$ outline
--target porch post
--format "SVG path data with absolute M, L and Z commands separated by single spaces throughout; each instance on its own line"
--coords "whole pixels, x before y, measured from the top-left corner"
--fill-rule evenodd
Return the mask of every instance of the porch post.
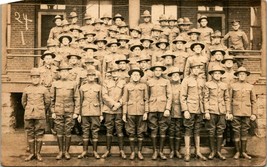
M 1 21 L 2 27 L 1 25 L 2 34 L 1 38 L 3 39 L 1 39 L 2 53 L 1 51 L 2 57 L 2 75 L 5 74 L 6 74 L 7 60 L 6 55 L 7 57 L 6 43 L 7 37 L 6 39 L 7 35 L 7 5 L 3 5 L 5 4 L 1 5 L 1 11 L 2 17 Z
M 140 0 L 129 0 L 129 25 L 130 27 L 137 26 L 138 26 L 140 14 Z
M 266 77 L 266 48 L 267 50 L 266 45 L 266 22 L 267 24 L 266 19 L 266 1 L 261 0 L 261 19 L 262 21 L 261 22 L 262 26 L 261 24 L 262 30 L 262 48 L 261 59 L 262 57 L 261 62 L 261 75 L 262 77 Z

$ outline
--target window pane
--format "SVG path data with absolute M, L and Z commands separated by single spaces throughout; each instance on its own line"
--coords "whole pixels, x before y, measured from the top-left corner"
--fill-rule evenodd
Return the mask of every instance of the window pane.
M 215 11 L 223 11 L 223 7 L 221 6 L 215 6 Z
M 159 24 L 158 19 L 159 21 L 159 16 L 163 14 L 164 10 L 164 6 L 162 5 L 152 5 L 151 13 L 152 17 L 152 22 L 155 24 Z
M 168 18 L 171 14 L 172 15 L 176 17 L 177 17 L 177 6 L 175 5 L 171 5 L 169 6 L 165 6 L 165 14 Z
M 90 14 L 93 18 L 98 18 L 99 16 L 99 1 L 90 1 L 92 0 L 88 1 L 86 8 L 86 13 Z
M 106 13 L 110 15 L 111 17 L 112 15 L 112 1 L 100 1 L 100 6 L 101 4 L 100 9 L 100 17 L 101 17 Z

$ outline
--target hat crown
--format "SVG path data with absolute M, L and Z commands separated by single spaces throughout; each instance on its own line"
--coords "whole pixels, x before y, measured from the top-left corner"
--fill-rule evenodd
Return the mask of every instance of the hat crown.
M 111 44 L 112 43 L 117 43 L 118 42 L 117 39 L 112 39 L 108 42 Z
M 111 17 L 108 13 L 104 13 L 102 17 L 103 18 L 111 18 Z
M 202 19 L 207 19 L 207 16 L 205 15 L 201 15 L 199 19 L 198 20 L 199 23 Z
M 185 38 L 184 40 L 183 36 L 180 35 L 176 37 L 175 40 L 176 41 L 185 41 Z
M 140 27 L 139 26 L 135 26 L 133 27 L 129 30 L 134 30 L 141 31 Z
M 97 23 L 103 23 L 103 22 L 100 18 L 96 18 L 98 19 L 95 19 L 94 23 L 96 24 Z
M 122 17 L 122 15 L 118 13 L 114 16 L 117 17 Z
M 210 71 L 224 71 L 223 67 L 219 65 L 216 65 L 212 66 L 212 67 Z
M 73 25 L 71 29 L 74 30 L 80 30 L 80 26 L 78 25 Z
M 58 71 L 65 69 L 68 69 L 66 70 L 72 69 L 68 64 L 64 63 L 60 65 L 58 69 Z
M 155 30 L 163 31 L 162 30 L 162 29 L 160 25 L 158 24 L 156 24 L 156 26 L 155 24 L 152 30 L 154 29 Z
M 170 15 L 169 18 L 169 20 L 177 20 L 177 19 L 174 15 Z
M 116 60 L 127 60 L 126 56 L 122 54 L 118 56 Z
M 75 12 L 71 12 L 70 15 L 70 17 L 77 17 L 77 13 Z
M 162 14 L 161 16 L 160 14 L 159 20 L 161 21 L 168 20 L 166 15 Z
M 140 56 L 139 61 L 138 59 L 139 62 L 145 60 L 151 60 L 151 57 L 147 54 L 143 54 L 145 55 Z
M 143 13 L 143 15 L 150 15 L 150 12 L 147 10 L 146 9 Z
M 168 50 L 162 54 L 164 55 L 162 56 L 167 55 L 165 56 L 170 55 L 174 55 L 175 57 L 175 55 L 171 50 Z
M 118 31 L 117 26 L 113 25 L 111 26 L 110 26 L 108 30 L 113 31 Z
M 130 37 L 127 35 L 123 34 L 119 36 L 120 41 L 121 40 L 125 40 L 123 39 L 128 40 L 129 40 Z
M 38 68 L 32 68 L 30 72 L 30 74 L 31 76 L 36 75 L 40 75 L 40 72 Z
M 178 67 L 174 67 L 176 66 L 172 67 L 169 73 L 182 73 L 183 72 L 182 69 L 181 69 Z
M 69 25 L 69 23 L 65 18 L 62 22 L 63 27 L 65 25 Z
M 184 19 L 183 18 L 179 18 L 177 21 L 179 25 L 180 24 L 184 22 Z
M 59 15 L 57 15 L 53 18 L 56 19 L 61 19 L 63 18 Z
M 222 36 L 222 35 L 221 31 L 217 30 L 210 36 Z
M 119 27 L 123 27 L 127 26 L 127 25 L 123 20 L 120 25 L 119 26 Z
M 161 62 L 158 62 L 154 63 L 154 66 L 163 66 L 165 65 Z M 153 67 L 153 66 L 152 65 L 152 67 Z
M 200 34 L 200 31 L 198 29 L 194 28 L 193 28 L 187 33 L 190 34 L 195 33 Z
M 248 70 L 244 67 L 239 67 L 237 70 L 237 72 L 247 71 Z
M 201 66 L 202 64 L 198 62 L 193 62 L 190 67 L 192 68 L 193 67 L 197 66 Z

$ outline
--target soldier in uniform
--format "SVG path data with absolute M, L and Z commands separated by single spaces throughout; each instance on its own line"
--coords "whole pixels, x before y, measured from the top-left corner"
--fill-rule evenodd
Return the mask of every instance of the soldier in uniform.
M 86 37 L 86 45 L 89 44 L 93 44 L 95 39 L 96 33 L 93 31 L 87 31 L 89 32 L 85 32 L 84 36 Z
M 149 36 L 151 36 L 151 32 L 154 25 L 153 24 L 152 22 L 151 24 L 151 15 L 149 11 L 147 10 L 145 10 L 141 16 L 142 17 L 144 22 L 140 24 L 139 25 L 140 30 L 141 28 L 142 36 L 148 35 Z
M 131 40 L 130 38 L 129 44 L 130 46 L 134 44 L 135 43 L 140 42 L 141 33 L 142 33 L 140 28 L 138 27 L 132 27 L 134 28 L 130 28 L 130 34 Z
M 130 48 L 130 49 L 132 53 L 130 56 L 129 61 L 130 59 L 130 64 L 129 62 L 130 68 L 135 67 L 137 66 L 137 62 L 139 59 L 141 55 L 141 52 L 144 48 L 140 42 L 135 42 L 137 43 L 133 43 Z
M 96 83 L 101 84 L 102 84 L 102 76 L 100 71 L 96 69 L 95 63 L 95 59 L 91 57 L 87 58 L 84 60 L 84 67 L 87 71 L 93 69 L 96 75 L 95 79 L 96 81 Z
M 169 32 L 169 39 L 168 37 L 170 44 L 170 48 L 173 49 L 172 43 L 174 39 L 178 36 L 179 32 L 179 30 L 177 26 L 177 20 L 175 16 L 171 15 L 168 19 L 169 27 L 170 31 Z
M 211 44 L 211 36 L 214 32 L 213 29 L 207 26 L 208 22 L 208 20 L 207 16 L 203 15 L 198 19 L 198 22 L 200 26 L 198 29 L 198 30 L 201 34 L 200 33 L 199 39 L 200 41 L 205 43 L 209 45 Z
M 95 82 L 96 75 L 95 70 L 92 69 L 87 71 L 87 83 L 83 85 L 80 87 L 81 105 L 82 108 L 80 113 L 81 117 L 82 126 L 83 132 L 83 152 L 77 157 L 80 159 L 85 157 L 88 156 L 88 149 L 89 135 L 90 133 L 92 137 L 93 149 L 93 156 L 97 159 L 101 158 L 97 152 L 98 132 L 100 129 L 101 122 L 103 119 L 102 110 L 103 104 L 102 99 L 102 95 L 101 86 Z
M 214 61 L 209 62 L 208 65 L 208 71 L 209 71 L 211 70 L 213 66 L 223 66 L 221 62 L 223 59 L 226 53 L 224 50 L 219 48 L 220 49 L 214 50 L 211 51 L 211 55 L 214 57 Z M 208 75 L 208 80 L 211 80 L 211 75 Z
M 45 120 L 46 116 L 45 114 L 50 105 L 50 98 L 49 91 L 42 85 L 40 85 L 40 74 L 38 69 L 34 67 L 31 71 L 31 85 L 25 88 L 22 95 L 22 100 L 21 98 L 22 105 L 25 110 L 24 120 L 25 124 L 25 130 L 27 133 L 27 137 L 30 150 L 30 154 L 25 160 L 25 161 L 29 161 L 35 158 L 35 156 L 38 161 L 42 161 L 42 158 L 40 154 L 42 145 L 42 139 L 44 134 L 45 128 Z
M 124 55 L 120 55 L 119 58 L 116 59 L 115 62 L 118 66 L 118 74 L 120 78 L 121 79 L 126 81 L 127 84 L 129 81 L 130 76 L 128 74 L 129 68 L 128 63 L 130 62 Z
M 152 31 L 152 36 L 153 44 L 151 44 L 152 50 L 156 52 L 158 49 L 156 45 L 157 41 L 158 43 L 161 38 L 161 34 L 163 31 L 160 26 L 161 25 L 154 25 L 154 26 L 151 31 Z
M 137 137 L 138 141 L 138 158 L 141 160 L 145 159 L 144 158 L 141 152 L 142 150 L 142 146 L 144 135 L 147 129 L 147 124 L 146 122 L 148 114 L 149 109 L 148 106 L 148 92 L 147 85 L 144 83 L 140 83 L 141 76 L 142 78 L 144 74 L 140 69 L 136 67 L 129 71 L 128 73 L 131 78 L 131 82 L 125 85 L 123 93 L 123 115 L 122 120 L 126 123 L 125 128 L 129 136 L 130 146 L 131 151 L 130 160 L 134 160 L 135 158 L 135 137 Z
M 123 21 L 118 27 L 119 33 L 120 34 L 125 35 L 129 35 L 129 29 L 127 24 Z
M 78 48 L 82 50 L 83 50 L 83 49 L 86 44 L 86 41 L 87 39 L 81 32 L 80 35 L 76 41 L 78 44 Z
M 104 116 L 105 120 L 105 125 L 107 130 L 106 134 L 107 144 L 107 150 L 102 156 L 102 158 L 106 158 L 110 156 L 111 154 L 111 145 L 113 134 L 114 127 L 116 130 L 118 138 L 119 148 L 120 155 L 122 159 L 126 159 L 126 156 L 123 149 L 123 133 L 122 128 L 123 130 L 122 109 L 122 104 L 123 89 L 126 83 L 124 80 L 119 79 L 118 71 L 117 67 L 112 69 L 108 71 L 112 75 L 112 79 L 108 80 L 108 82 L 104 81 L 102 89 L 102 95 L 104 104 L 103 109 Z
M 237 71 L 233 74 L 238 77 L 238 81 L 235 83 L 231 84 L 230 95 L 232 111 L 229 118 L 230 120 L 233 116 L 232 123 L 232 125 L 234 133 L 233 139 L 234 141 L 236 152 L 233 158 L 235 159 L 239 159 L 240 155 L 240 139 L 241 141 L 241 156 L 242 156 L 247 159 L 251 159 L 251 156 L 248 155 L 246 151 L 248 132 L 248 131 L 250 127 L 250 121 L 255 121 L 256 119 L 256 111 L 257 107 L 256 102 L 256 97 L 253 86 L 246 81 L 248 75 L 249 77 L 250 73 L 250 72 L 245 69 L 244 67 L 241 67 L 237 69 Z
M 92 58 L 94 60 L 94 64 L 92 65 L 94 65 L 96 70 L 100 71 L 102 70 L 102 66 L 101 63 L 97 58 L 95 53 L 97 52 L 97 48 L 96 45 L 92 44 L 88 44 L 90 45 L 86 45 L 83 50 L 85 51 L 85 54 L 83 62 L 86 58 Z
M 95 54 L 96 59 L 100 61 L 101 63 L 102 66 L 103 64 L 103 62 L 104 56 L 108 54 L 109 53 L 106 49 L 107 40 L 105 39 L 103 38 L 105 37 L 98 37 L 100 38 L 96 38 L 94 42 L 95 45 L 97 45 L 97 52 Z
M 72 36 L 73 40 L 71 41 L 76 42 L 77 38 L 78 40 L 80 36 L 80 33 L 82 33 L 82 29 L 81 31 L 80 26 L 76 25 L 73 25 L 70 29 Z
M 202 34 L 195 28 L 193 28 L 189 31 L 188 32 L 189 40 L 187 42 L 185 46 L 186 50 L 186 52 L 190 55 L 194 54 L 193 53 L 190 48 L 191 45 L 196 42 L 200 42 L 199 39 L 200 34 Z
M 124 17 L 120 14 L 119 13 L 115 15 L 112 20 L 114 21 L 114 24 L 117 28 L 120 24 L 121 26 L 122 21 L 124 21 Z
M 159 20 L 158 20 L 163 31 L 162 34 L 163 37 L 167 39 L 169 38 L 170 31 L 168 21 L 168 19 L 166 15 L 162 14 L 159 18 Z
M 57 25 L 51 29 L 49 35 L 48 39 L 50 39 L 57 40 L 59 35 L 62 31 L 62 24 L 61 26 L 63 18 L 61 16 L 57 15 L 56 15 L 54 19 L 53 18 L 53 22 Z
M 94 26 L 93 32 L 96 34 L 95 38 L 104 37 L 102 36 L 107 36 L 107 31 L 106 31 L 103 29 L 104 23 L 101 19 L 95 19 L 94 23 L 91 24 Z
M 230 87 L 235 81 L 237 77 L 234 75 L 234 71 L 235 72 L 233 68 L 234 64 L 235 62 L 236 64 L 236 61 L 233 56 L 227 55 L 226 54 L 224 58 L 221 62 L 224 66 L 225 73 L 222 75 L 221 80 L 225 83 L 226 83 L 228 88 L 230 89 Z
M 221 65 L 215 65 L 209 70 L 209 74 L 212 76 L 212 80 L 205 83 L 204 88 L 204 100 L 205 116 L 204 116 L 207 121 L 206 122 L 206 129 L 208 130 L 210 147 L 211 152 L 207 158 L 212 160 L 215 156 L 216 155 L 222 160 L 226 160 L 225 156 L 223 156 L 221 152 L 221 148 L 223 141 L 223 134 L 224 130 L 226 127 L 226 120 L 225 122 L 226 115 L 230 115 L 230 104 L 229 91 L 226 84 L 221 81 L 221 77 L 224 72 L 225 72 Z M 217 147 L 217 152 L 215 149 L 216 145 Z
M 109 27 L 110 27 L 111 23 L 110 23 L 112 19 L 112 17 L 107 13 L 103 14 L 103 15 L 100 19 L 103 21 L 104 25 L 104 30 L 106 33 L 106 35 Z
M 105 38 L 108 42 L 108 43 L 112 40 L 117 39 L 117 36 L 119 32 L 118 27 L 114 25 L 110 26 L 108 30 L 108 34 L 106 38 Z
M 59 148 L 59 152 L 57 156 L 56 157 L 57 160 L 61 160 L 63 157 L 63 153 L 65 158 L 65 159 L 69 160 L 71 157 L 69 153 L 69 150 L 71 142 L 71 131 L 74 125 L 74 123 L 73 119 L 77 119 L 79 112 L 80 114 L 80 95 L 75 81 L 71 81 L 67 78 L 69 78 L 69 73 L 70 67 L 66 65 L 62 65 L 56 70 L 59 71 L 60 76 L 60 80 L 56 81 L 52 83 L 51 91 L 51 107 L 52 117 L 55 121 L 57 135 L 57 139 Z M 64 140 L 64 136 L 65 138 L 65 143 Z
M 70 28 L 71 28 L 76 25 L 78 24 L 78 16 L 76 12 L 71 12 L 69 16 L 69 18 L 71 23 L 70 24 Z
M 130 52 L 128 48 L 129 47 L 128 44 L 129 40 L 130 42 L 129 37 L 128 35 L 120 35 L 118 39 L 118 42 L 121 44 L 118 50 L 118 53 L 123 55 L 127 57 L 128 59 L 129 57 Z
M 204 108 L 203 105 L 203 89 L 204 83 L 199 81 L 198 77 L 202 69 L 201 68 L 202 64 L 198 61 L 195 62 L 193 62 L 190 66 L 190 74 L 189 76 L 184 78 L 181 85 L 181 94 L 180 96 L 181 106 L 184 117 L 183 123 L 185 127 L 185 133 L 184 137 L 185 145 L 185 150 L 184 161 L 189 162 L 190 160 L 190 137 L 192 136 L 192 132 L 194 132 L 193 137 L 194 135 L 195 146 L 196 156 L 200 158 L 201 160 L 205 161 L 208 159 L 200 153 L 200 131 L 203 119 Z
M 67 55 L 71 52 L 70 43 L 72 42 L 72 38 L 70 34 L 62 34 L 59 36 L 60 48 L 58 50 L 58 60 L 60 63 L 61 64 L 67 64 L 68 62 Z
M 149 123 L 148 125 L 151 130 L 151 138 L 152 142 L 153 150 L 152 160 L 156 160 L 158 156 L 157 145 L 157 139 L 158 131 L 160 136 L 159 155 L 162 160 L 166 160 L 168 158 L 164 155 L 163 150 L 164 146 L 166 137 L 166 132 L 169 126 L 170 120 L 170 114 L 172 99 L 172 95 L 170 81 L 166 79 L 163 78 L 162 74 L 166 69 L 166 68 L 161 62 L 154 63 L 156 64 L 149 69 L 154 72 L 154 77 L 147 82 L 149 95 L 149 114 L 148 119 Z
M 138 61 L 137 59 L 137 63 L 138 63 L 141 70 L 143 71 L 144 75 L 141 79 L 140 82 L 144 83 L 148 83 L 146 82 L 151 79 L 153 76 L 154 75 L 152 71 L 150 70 L 151 58 L 149 55 L 143 54 L 139 59 Z
M 169 43 L 167 39 L 165 38 L 161 38 L 157 43 L 156 41 L 156 45 L 158 49 L 152 56 L 152 66 L 157 62 L 162 62 L 162 60 L 163 60 L 161 56 L 168 50 Z
M 175 156 L 180 159 L 182 158 L 182 156 L 180 152 L 180 148 L 182 136 L 182 126 L 183 122 L 181 110 L 180 96 L 181 86 L 181 77 L 179 76 L 183 75 L 183 71 L 177 67 L 173 67 L 168 74 L 168 77 L 170 77 L 172 93 L 172 98 L 171 117 L 171 121 L 169 129 L 169 137 L 170 151 L 169 158 L 171 159 Z
M 161 57 L 163 59 L 163 63 L 166 68 L 166 69 L 163 74 L 163 75 L 166 79 L 170 79 L 168 77 L 168 74 L 174 66 L 172 65 L 174 65 L 174 61 L 176 57 L 174 53 L 170 50 L 169 50 L 164 53 L 163 54 Z
M 53 64 L 58 67 L 59 66 L 60 56 L 56 56 L 58 55 L 58 48 L 59 42 L 58 44 L 57 40 L 55 40 L 49 39 L 47 42 L 47 51 L 51 52 L 51 53 L 55 54 L 55 59 L 54 57 L 53 61 L 54 59 Z M 40 64 L 43 65 L 43 61 L 42 59 Z
M 180 33 L 179 35 L 183 37 L 186 41 L 189 41 L 190 39 L 187 33 L 189 32 L 190 28 L 191 25 L 193 24 L 188 17 L 186 17 L 178 19 L 178 25 L 180 29 Z
M 211 36 L 211 44 L 208 46 L 206 51 L 208 51 L 205 53 L 209 54 L 208 57 L 211 60 L 209 61 L 214 61 L 213 57 L 210 56 L 210 51 L 218 49 L 223 49 L 225 52 L 227 49 L 227 48 L 223 43 L 222 41 L 223 37 L 220 31 L 218 30 L 216 30 Z
M 70 24 L 65 18 L 62 22 L 62 30 L 61 34 L 65 34 L 70 33 Z
M 149 55 L 151 60 L 153 53 L 152 48 L 151 46 L 154 41 L 152 39 L 149 35 L 143 35 L 141 39 L 140 38 L 140 43 L 141 41 L 142 45 L 144 48 L 141 53 L 141 55 Z
M 85 24 L 86 25 L 81 26 L 81 30 L 83 31 L 83 33 L 90 31 L 89 32 L 94 30 L 94 26 L 92 24 L 92 16 L 90 14 L 86 13 L 85 12 L 84 19 L 83 17 Z
M 184 39 L 183 37 L 179 36 L 173 41 L 174 46 L 175 44 L 175 49 L 173 53 L 176 57 L 174 61 L 174 66 L 175 66 L 182 70 L 183 72 L 184 70 L 185 64 L 187 59 L 189 56 L 187 52 L 185 52 L 185 44 L 187 43 Z

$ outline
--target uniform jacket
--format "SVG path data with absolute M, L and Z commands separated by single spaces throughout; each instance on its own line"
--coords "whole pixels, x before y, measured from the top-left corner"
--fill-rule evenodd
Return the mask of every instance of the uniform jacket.
M 223 114 L 230 113 L 230 103 L 229 92 L 226 84 L 220 81 L 218 83 L 213 80 L 210 81 L 205 83 L 204 90 L 204 104 L 205 112 L 207 113 L 211 113 L 220 115 Z
M 184 71 L 186 61 L 187 61 L 188 56 L 189 56 L 187 52 L 183 51 L 178 51 L 178 50 L 172 53 L 175 54 L 176 58 L 174 60 L 174 66 L 178 67 L 182 70 Z
M 127 84 L 126 84 L 124 88 L 123 95 L 123 114 L 134 115 L 142 115 L 146 112 L 148 112 L 148 92 L 147 85 L 143 83 L 137 83 L 131 82 Z
M 91 84 L 87 83 L 88 84 L 83 85 L 80 87 L 81 103 L 81 116 L 98 116 L 102 115 L 102 105 L 103 107 L 102 95 L 101 86 L 95 83 Z
M 230 88 L 232 84 L 232 83 L 236 82 L 237 77 L 234 75 L 234 71 L 235 72 L 233 69 L 229 70 L 228 71 L 225 67 L 225 72 L 222 76 L 221 78 L 222 82 L 226 83 L 229 90 Z
M 59 35 L 62 33 L 62 27 L 58 27 L 57 26 L 53 27 L 50 31 L 48 39 L 50 39 L 57 40 Z
M 60 80 L 52 83 L 52 86 L 50 91 L 51 93 L 51 111 L 57 115 L 64 115 L 65 112 L 79 114 L 80 112 L 80 96 L 78 88 L 77 90 L 77 85 L 75 81 L 64 81 Z
M 215 33 L 214 32 L 212 28 L 208 27 L 202 28 L 204 27 L 201 27 L 197 29 L 199 30 L 197 31 L 201 32 L 200 37 L 199 35 L 199 40 L 208 44 L 212 43 L 211 42 L 211 34 Z
M 184 77 L 186 77 L 190 75 L 190 70 L 191 64 L 195 63 L 193 62 L 198 62 L 203 64 L 204 65 L 200 67 L 201 69 L 200 76 L 199 74 L 198 78 L 202 78 L 205 79 L 206 77 L 206 71 L 207 71 L 206 69 L 208 61 L 208 58 L 206 56 L 202 55 L 199 56 L 193 55 L 189 57 L 188 56 L 185 66 Z
M 153 23 L 142 23 L 140 24 L 139 25 L 140 30 L 141 28 L 142 36 L 147 35 L 149 35 L 150 37 L 153 26 L 154 27 Z
M 227 40 L 229 37 L 230 39 L 229 47 L 235 50 L 242 50 L 246 49 L 249 45 L 249 43 L 248 38 L 245 32 L 241 30 L 236 30 L 238 31 L 231 31 L 227 33 L 224 37 L 224 40 Z
M 203 98 L 203 86 L 201 81 L 191 75 L 190 76 L 183 79 L 181 86 L 181 92 L 180 99 L 181 103 L 182 111 L 188 111 L 191 113 L 195 113 L 197 114 L 204 113 Z
M 32 85 L 30 85 L 24 89 L 21 101 L 22 101 L 22 106 L 24 107 L 25 111 L 24 119 L 45 119 L 46 117 L 45 110 L 49 107 L 50 103 L 50 95 L 48 89 L 41 85 L 36 86 Z
M 40 67 L 39 68 L 41 80 L 40 83 L 46 87 L 49 87 L 50 88 L 52 84 L 53 80 L 54 82 L 57 77 L 57 67 L 53 65 L 49 66 L 45 65 Z
M 144 75 L 141 79 L 140 82 L 144 83 L 148 83 L 146 82 L 151 79 L 151 77 L 152 79 L 154 75 L 152 71 L 148 69 L 145 69 L 144 71 L 143 69 Z
M 103 112 L 105 113 L 114 114 L 121 113 L 121 107 L 116 111 L 112 111 L 112 107 L 117 103 L 120 102 L 118 103 L 122 104 L 122 101 L 123 89 L 126 83 L 124 80 L 117 79 L 119 80 L 115 81 L 111 79 L 106 82 L 104 81 L 102 89 L 102 96 L 104 104 L 103 108 Z
M 162 78 L 158 78 L 154 77 L 147 82 L 149 95 L 149 112 L 163 112 L 166 110 L 170 110 L 171 108 L 172 99 L 172 95 L 170 81 L 161 77 Z
M 172 100 L 171 115 L 172 118 L 182 118 L 181 109 L 180 95 L 181 89 L 181 85 L 177 83 L 171 83 L 172 95 Z
M 242 82 L 235 82 L 237 83 L 233 83 L 230 90 L 230 97 L 232 106 L 232 114 L 235 116 L 251 116 L 252 114 L 256 114 L 257 111 L 255 110 L 257 109 L 256 102 L 256 97 L 255 93 L 253 89 L 253 85 L 250 84 L 246 82 L 240 83 Z

